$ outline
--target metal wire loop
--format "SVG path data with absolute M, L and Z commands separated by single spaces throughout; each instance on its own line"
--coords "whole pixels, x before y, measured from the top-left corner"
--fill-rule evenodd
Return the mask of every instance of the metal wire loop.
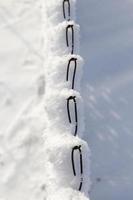
M 83 172 L 83 161 L 82 154 L 81 145 L 80 145 L 72 148 L 71 158 L 72 162 L 72 167 L 74 176 L 76 176 L 76 171 L 75 166 L 74 155 L 75 151 L 78 151 L 80 156 L 80 176 L 81 174 L 80 182 L 78 190 L 81 191 L 83 183 L 83 176 L 82 178 Z M 78 128 L 78 120 L 77 107 L 76 96 L 70 96 L 67 100 L 67 107 L 68 117 L 69 123 L 73 123 L 72 122 L 70 111 L 70 101 L 72 101 L 74 102 L 75 116 L 75 129 L 74 136 L 78 135 L 77 134 Z M 74 62 L 74 69 L 72 79 L 72 83 L 71 88 L 74 89 L 75 87 L 75 79 L 77 67 L 77 58 L 70 58 L 67 67 L 66 81 L 69 81 L 70 67 L 72 62 Z M 74 25 L 69 24 L 66 28 L 66 43 L 68 48 L 70 46 L 69 35 L 69 29 L 71 29 L 72 38 L 71 41 L 71 54 L 75 53 L 74 52 Z M 71 0 L 63 0 L 63 17 L 68 21 L 70 21 L 71 10 L 70 1 Z M 66 13 L 66 5 L 67 3 L 68 12 L 66 16 Z
M 69 78 L 69 74 L 70 66 L 71 62 L 74 62 L 75 66 L 74 64 L 74 69 L 72 81 L 72 89 L 74 89 L 75 83 L 75 78 L 77 66 L 77 58 L 71 58 L 68 63 L 67 70 L 66 80 L 67 82 Z
M 81 145 L 77 146 L 74 146 L 72 149 L 71 157 L 72 163 L 72 167 L 74 176 L 76 176 L 76 172 L 74 158 L 74 153 L 75 151 L 79 151 L 80 159 L 80 172 L 81 176 L 79 188 L 79 191 L 81 191 L 83 183 L 83 176 L 82 178 L 83 172 L 83 159 L 82 154 Z
M 72 45 L 71 54 L 75 53 L 74 52 L 74 25 L 68 25 L 66 28 L 66 43 L 68 48 L 69 46 L 69 34 L 68 33 L 69 29 L 71 29 L 72 35 Z
M 78 128 L 78 120 L 77 107 L 76 96 L 70 96 L 67 100 L 67 109 L 68 115 L 69 123 L 72 123 L 70 111 L 70 101 L 73 101 L 74 102 L 75 116 L 75 129 L 74 136 L 78 135 L 77 134 Z
M 71 13 L 70 1 L 68 0 L 63 0 L 63 15 L 64 19 L 66 19 L 69 21 L 70 21 L 70 11 Z M 66 8 L 65 10 L 66 6 L 65 8 L 66 2 L 68 5 L 68 19 L 67 19 L 66 15 Z

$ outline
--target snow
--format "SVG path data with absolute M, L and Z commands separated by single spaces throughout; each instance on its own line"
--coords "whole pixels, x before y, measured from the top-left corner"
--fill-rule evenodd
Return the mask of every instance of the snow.
M 45 105 L 44 103 L 48 123 L 47 128 L 44 134 L 45 146 L 47 153 L 49 168 L 47 169 L 48 177 L 47 183 L 48 197 L 46 198 L 50 198 L 49 195 L 50 191 L 54 191 L 54 193 L 61 190 L 67 188 L 73 188 L 73 192 L 65 199 L 70 199 L 73 194 L 75 190 L 78 190 L 80 183 L 80 179 L 83 178 L 83 186 L 81 190 L 88 197 L 89 185 L 89 151 L 87 143 L 78 138 L 82 136 L 84 129 L 84 117 L 82 105 L 84 103 L 80 94 L 80 87 L 81 73 L 83 66 L 83 61 L 81 57 L 76 55 L 79 51 L 79 26 L 73 21 L 68 22 L 60 19 L 64 18 L 57 12 L 62 13 L 62 1 L 44 1 L 44 11 L 47 20 L 45 28 L 46 32 L 46 41 L 44 48 L 44 52 L 48 51 L 46 58 L 44 62 L 45 68 L 45 79 L 46 83 L 45 88 Z M 75 137 L 74 136 L 75 123 L 69 123 L 67 113 L 67 99 L 72 96 L 76 96 L 78 119 L 78 137 Z M 81 165 L 77 168 L 79 173 L 74 177 L 72 169 L 71 153 L 73 148 L 81 145 L 83 158 L 83 166 L 84 170 L 83 177 L 81 177 L 80 170 Z M 77 62 L 78 69 L 76 70 L 75 89 L 77 90 L 72 90 L 71 84 L 72 80 L 66 81 L 67 65 L 71 58 L 75 58 L 79 59 Z M 67 49 L 66 40 L 66 27 L 70 24 L 74 26 L 74 55 L 70 55 L 71 47 Z M 74 156 L 76 157 L 75 161 L 77 167 L 78 166 L 79 160 L 78 156 Z M 54 199 L 57 199 L 56 195 L 54 195 Z M 74 112 L 71 104 L 71 110 Z M 79 71 L 79 76 L 76 75 Z M 83 198 L 82 195 L 79 199 Z
M 0 41 L 3 48 L 1 51 L 1 61 L 5 68 L 1 67 L 1 86 L 0 95 L 2 96 L 0 121 L 1 125 L 0 142 L 0 173 L 1 177 L 0 182 L 0 200 L 13 200 L 17 199 L 21 200 L 34 199 L 52 200 L 60 199 L 87 200 L 90 181 L 89 156 L 90 152 L 87 143 L 78 137 L 83 137 L 84 126 L 83 100 L 80 94 L 80 83 L 82 75 L 83 59 L 78 55 L 79 49 L 79 25 L 74 21 L 65 22 L 60 14 L 62 14 L 62 1 L 44 1 L 36 2 L 29 0 L 30 1 L 17 2 L 16 0 L 1 5 L 1 11 L 0 15 L 3 22 L 1 31 L 2 37 Z M 70 96 L 76 96 L 78 119 L 78 136 L 74 137 L 75 124 L 68 121 L 67 110 L 67 98 Z M 69 81 L 66 80 L 67 63 L 72 57 L 77 59 L 77 68 L 75 80 L 75 86 L 76 90 L 71 89 L 72 76 L 69 76 Z M 74 55 L 70 55 L 71 49 L 66 47 L 65 29 L 68 24 L 74 25 Z M 72 6 L 71 15 L 75 20 L 75 5 L 76 1 L 72 0 Z M 72 120 L 74 111 L 71 102 Z M 76 171 L 74 176 L 73 162 L 74 158 L 74 166 Z M 74 66 L 69 70 L 72 73 Z M 81 192 L 78 190 L 81 186 Z M 5 59 L 7 55 L 8 59 Z
M 73 10 L 72 14 L 75 22 L 75 11 L 77 16 L 77 21 L 80 25 L 80 49 L 80 54 L 84 57 L 85 65 L 82 71 L 82 58 L 79 64 L 80 70 L 77 74 L 76 87 L 81 94 L 78 93 L 81 102 L 80 106 L 84 104 L 85 108 L 85 127 L 80 127 L 81 132 L 80 136 L 88 142 L 91 150 L 91 173 L 92 185 L 90 189 L 90 199 L 95 200 L 101 200 L 105 199 L 112 200 L 124 199 L 133 200 L 133 175 L 132 171 L 133 167 L 133 136 L 132 115 L 133 111 L 132 106 L 133 99 L 132 82 L 132 64 L 133 66 L 132 52 L 133 38 L 132 40 L 133 0 L 120 1 L 111 0 L 91 1 L 85 0 L 83 1 L 77 1 L 78 10 Z M 45 67 L 44 62 L 48 55 L 42 50 L 47 44 L 46 40 L 41 37 L 47 30 L 48 26 L 44 27 L 47 22 L 45 19 L 41 0 L 23 0 L 19 1 L 15 0 L 5 0 L 0 2 L 0 90 L 0 177 L 0 200 L 33 199 L 46 199 L 47 195 L 46 189 L 47 179 L 47 155 L 45 151 L 45 136 L 48 120 L 44 112 L 44 102 L 43 97 L 46 90 L 44 74 Z M 86 199 L 85 195 L 76 191 L 71 188 L 61 188 L 48 194 L 50 200 L 57 198 L 76 199 Z M 57 94 L 57 90 L 65 88 L 62 92 L 61 98 L 68 94 L 69 82 L 66 84 L 62 76 L 64 69 L 60 77 L 56 74 L 51 74 L 55 82 L 62 81 L 62 84 L 54 85 L 54 82 L 48 82 L 56 90 L 53 95 Z M 60 69 L 64 67 L 67 56 L 64 59 L 64 52 L 60 52 L 62 55 L 55 58 L 55 63 Z M 65 134 L 69 138 L 73 127 L 69 127 L 62 124 L 59 130 L 65 130 L 59 141 L 62 141 Z M 48 13 L 52 23 L 62 23 L 61 16 L 57 11 L 54 16 Z M 50 13 L 55 6 L 59 9 L 60 1 L 52 1 L 53 7 L 47 0 L 47 5 Z M 71 141 L 65 150 L 63 151 L 68 158 L 67 150 L 72 146 Z M 78 84 L 81 78 L 80 73 L 83 71 L 81 90 Z M 63 167 L 61 163 L 57 162 L 57 171 Z M 58 142 L 57 151 L 63 148 Z M 72 187 L 76 187 L 74 180 L 71 180 Z M 79 144 L 82 140 L 74 140 L 75 144 Z M 62 34 L 62 40 L 64 45 L 64 39 Z M 69 170 L 69 168 L 63 168 L 63 170 Z M 65 27 L 65 22 L 61 28 Z M 51 152 L 51 157 L 55 154 Z M 50 62 L 54 63 L 53 58 Z

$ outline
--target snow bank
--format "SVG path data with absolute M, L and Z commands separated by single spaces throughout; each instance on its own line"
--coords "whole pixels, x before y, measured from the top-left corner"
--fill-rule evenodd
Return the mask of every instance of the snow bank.
M 84 131 L 84 127 L 83 100 L 80 94 L 80 83 L 82 75 L 83 60 L 79 55 L 79 26 L 75 22 L 75 5 L 76 1 L 74 0 L 69 1 L 71 9 L 71 20 L 68 21 L 63 19 L 63 1 L 61 0 L 56 1 L 52 0 L 46 0 L 43 7 L 47 20 L 44 30 L 45 40 L 46 40 L 44 48 L 45 56 L 45 61 L 44 66 L 46 86 L 45 87 L 45 102 L 44 106 L 47 114 L 47 128 L 44 133 L 45 148 L 47 153 L 47 200 L 53 200 L 65 198 L 66 200 L 73 199 L 87 199 L 90 184 L 89 175 L 90 170 L 89 167 L 89 149 L 87 143 L 81 139 Z M 65 1 L 65 6 L 67 6 L 68 1 Z M 67 31 L 67 27 L 73 28 Z M 69 46 L 67 43 L 67 38 L 69 41 Z

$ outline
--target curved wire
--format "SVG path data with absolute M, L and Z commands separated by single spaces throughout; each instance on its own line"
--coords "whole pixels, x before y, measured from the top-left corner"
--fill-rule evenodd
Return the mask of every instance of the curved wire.
M 80 159 L 80 171 L 81 177 L 79 186 L 78 190 L 81 191 L 83 183 L 83 176 L 82 178 L 83 172 L 83 161 L 82 154 L 81 145 L 80 145 L 72 148 L 71 158 L 72 162 L 72 167 L 74 176 L 76 176 L 76 172 L 74 158 L 74 153 L 77 149 L 79 151 Z M 77 109 L 76 96 L 70 96 L 67 100 L 67 107 L 68 117 L 69 123 L 72 123 L 70 111 L 70 101 L 72 100 L 74 102 L 75 114 L 75 129 L 74 136 L 78 135 L 77 134 L 78 128 L 78 118 Z M 77 58 L 71 58 L 68 63 L 67 68 L 66 81 L 70 80 L 69 79 L 69 73 L 71 62 L 75 62 L 73 63 L 75 64 L 74 69 L 72 81 L 72 87 L 70 88 L 74 89 L 75 83 L 75 79 L 77 67 Z M 63 15 L 66 20 L 70 21 L 71 9 L 70 5 L 70 1 L 68 0 L 63 0 Z M 68 33 L 69 29 L 71 29 L 72 35 L 72 45 L 71 54 L 75 53 L 74 52 L 74 25 L 70 25 L 70 23 L 66 28 L 66 43 L 68 48 L 69 46 L 69 37 Z M 68 19 L 66 16 L 66 11 L 65 6 L 67 2 L 68 6 Z
M 74 103 L 75 115 L 75 129 L 74 136 L 78 135 L 77 134 L 78 128 L 78 120 L 77 107 L 76 96 L 70 96 L 67 100 L 67 111 L 68 115 L 69 123 L 72 123 L 70 112 L 70 102 L 72 99 Z
M 71 157 L 72 165 L 73 172 L 74 176 L 76 176 L 76 172 L 74 158 L 74 153 L 77 149 L 79 151 L 80 157 L 80 172 L 81 176 L 79 188 L 79 191 L 81 191 L 83 183 L 83 176 L 82 178 L 83 172 L 83 161 L 82 154 L 81 145 L 77 146 L 74 146 L 72 149 Z
M 65 4 L 68 3 L 68 21 L 70 21 L 70 11 L 71 13 L 70 1 L 68 0 L 63 0 L 63 15 L 64 19 L 67 19 L 66 16 L 65 8 Z
M 69 47 L 69 43 L 68 34 L 69 29 L 71 29 L 72 33 L 72 47 L 71 54 L 75 53 L 74 52 L 74 25 L 70 25 L 70 23 L 66 28 L 66 41 L 67 47 Z
M 74 62 L 75 66 L 74 65 L 74 70 L 72 82 L 72 89 L 74 89 L 75 81 L 76 72 L 77 66 L 77 58 L 71 58 L 68 63 L 67 70 L 66 81 L 68 81 L 69 77 L 69 71 L 71 62 Z

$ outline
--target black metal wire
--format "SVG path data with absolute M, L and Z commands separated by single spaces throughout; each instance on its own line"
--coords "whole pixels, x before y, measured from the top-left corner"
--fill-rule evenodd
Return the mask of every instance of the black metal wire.
M 69 77 L 69 71 L 71 62 L 74 62 L 75 66 L 74 65 L 74 70 L 72 82 L 72 89 L 74 89 L 75 82 L 75 78 L 77 66 L 77 58 L 71 58 L 68 63 L 67 70 L 66 81 L 68 81 Z
M 72 32 L 72 47 L 71 54 L 75 53 L 74 52 L 74 25 L 70 25 L 70 23 L 66 28 L 66 43 L 68 48 L 69 46 L 69 37 L 68 32 L 70 28 Z
M 70 112 L 70 102 L 72 99 L 74 103 L 75 115 L 75 129 L 74 136 L 78 135 L 77 134 L 78 128 L 78 120 L 77 107 L 76 96 L 70 96 L 67 100 L 67 109 L 69 122 L 72 123 Z
M 67 19 L 66 17 L 65 6 L 66 2 L 68 4 L 68 21 L 70 21 L 70 11 L 71 13 L 70 1 L 68 0 L 63 0 L 63 15 L 64 19 Z
M 74 158 L 74 153 L 77 149 L 79 151 L 80 157 L 80 171 L 81 177 L 79 186 L 78 190 L 81 191 L 83 183 L 83 176 L 82 178 L 83 172 L 83 161 L 82 154 L 81 145 L 80 145 L 72 148 L 71 158 L 72 162 L 72 167 L 74 176 L 76 176 L 76 172 Z M 78 128 L 78 120 L 77 107 L 76 96 L 70 96 L 67 100 L 67 109 L 69 122 L 72 123 L 70 111 L 70 101 L 72 100 L 74 102 L 75 114 L 75 129 L 74 136 L 78 135 L 77 134 Z M 75 65 L 74 68 L 72 82 L 72 87 L 70 88 L 74 89 L 75 83 L 75 79 L 77 67 L 77 58 L 71 58 L 68 63 L 67 68 L 66 81 L 70 80 L 69 79 L 69 73 L 71 62 L 74 62 Z M 66 20 L 70 21 L 71 10 L 70 1 L 68 0 L 63 0 L 63 15 Z M 70 23 L 66 28 L 66 43 L 68 48 L 69 46 L 69 37 L 68 32 L 70 28 L 72 32 L 72 45 L 71 54 L 75 53 L 74 52 L 74 25 L 70 25 Z M 68 5 L 68 14 L 66 18 L 66 6 L 65 8 L 66 2 Z
M 83 178 L 81 178 L 80 182 L 79 191 L 81 191 L 83 183 Z
M 79 191 L 81 191 L 83 183 L 83 176 L 82 178 L 83 172 L 83 159 L 82 154 L 81 145 L 77 146 L 74 146 L 72 149 L 71 157 L 72 165 L 73 172 L 74 176 L 76 176 L 76 172 L 74 158 L 74 153 L 77 149 L 79 151 L 80 157 L 80 172 L 81 176 L 79 188 Z

